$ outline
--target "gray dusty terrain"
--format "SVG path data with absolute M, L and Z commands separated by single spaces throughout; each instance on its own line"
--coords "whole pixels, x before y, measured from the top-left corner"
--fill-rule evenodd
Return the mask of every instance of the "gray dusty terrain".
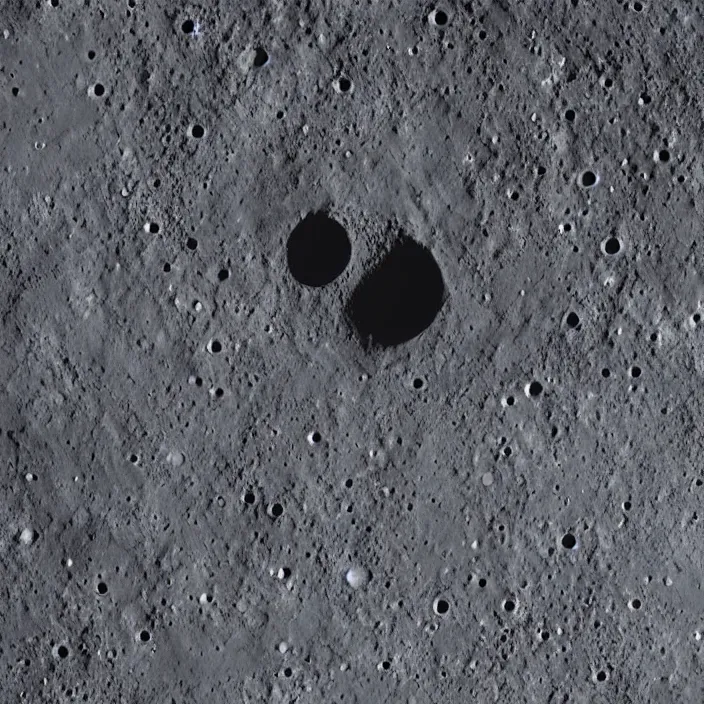
M 466 704 L 701 704 L 704 698 L 702 387 L 704 360 L 703 222 L 704 6 L 690 1 L 478 0 L 427 5 L 416 1 L 263 2 L 123 0 L 0 0 L 0 595 L 0 703 L 191 704 Z

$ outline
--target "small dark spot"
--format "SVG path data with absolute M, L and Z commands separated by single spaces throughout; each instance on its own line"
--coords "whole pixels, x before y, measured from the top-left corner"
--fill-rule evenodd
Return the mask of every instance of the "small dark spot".
M 611 237 L 607 239 L 604 245 L 604 251 L 609 255 L 614 255 L 618 253 L 621 249 L 621 245 L 619 239 L 615 237 Z
M 487 32 L 483 29 L 478 32 L 478 38 L 483 41 L 487 38 Z
M 104 95 L 105 91 L 104 85 L 100 83 L 96 83 L 94 86 L 94 94 L 98 97 L 100 97 Z
M 512 406 L 515 404 L 515 400 L 514 396 L 511 395 L 506 398 L 506 402 L 507 406 Z
M 197 250 L 198 242 L 195 238 L 189 237 L 187 240 L 186 245 L 189 250 L 193 251 Z
M 338 82 L 338 86 L 340 91 L 344 93 L 349 92 L 352 86 L 352 83 L 350 79 L 346 77 L 341 77 Z
M 149 232 L 152 234 L 156 234 L 159 232 L 160 228 L 158 224 L 154 222 L 153 222 L 149 224 Z
M 478 586 L 481 588 L 485 588 L 487 584 L 487 580 L 484 578 L 480 578 L 478 581 Z
M 631 377 L 636 378 L 640 377 L 642 372 L 641 368 L 635 365 L 631 367 L 630 373 Z
M 547 170 L 546 169 L 545 167 L 541 165 L 542 166 L 538 166 L 536 170 L 537 175 L 540 176 L 545 175 Z
M 534 381 L 530 383 L 528 390 L 530 396 L 534 398 L 540 396 L 543 390 L 543 387 L 541 383 L 537 381 Z
M 610 374 L 610 370 L 607 368 L 603 368 L 601 372 L 603 378 L 609 378 L 611 373 Z
M 383 661 L 382 664 L 382 668 L 385 670 L 389 670 L 391 665 L 392 664 L 388 661 Z
M 211 341 L 210 345 L 210 349 L 212 353 L 217 354 L 221 352 L 222 350 L 222 345 L 219 340 L 216 339 Z
M 561 542 L 563 547 L 570 550 L 575 548 L 576 544 L 576 539 L 574 535 L 570 533 L 566 533 L 562 538 Z
M 588 170 L 582 173 L 581 180 L 582 186 L 589 188 L 593 187 L 597 181 L 597 176 L 592 170 Z
M 276 114 L 277 119 L 284 119 L 282 118 L 286 115 L 285 114 L 283 110 L 278 110 Z
M 224 391 L 221 387 L 217 387 L 214 392 L 217 399 L 218 398 L 222 398 L 224 395 Z
M 317 444 L 321 442 L 322 438 L 321 432 L 315 431 L 311 434 L 311 442 L 315 444 Z
M 273 503 L 270 510 L 272 517 L 276 518 L 280 517 L 284 512 L 283 506 L 279 503 Z
M 623 509 L 626 511 L 630 511 L 632 505 L 630 501 L 626 500 L 623 504 Z
M 607 674 L 603 671 L 599 671 L 596 675 L 596 679 L 600 682 L 604 682 L 607 678 Z
M 424 387 L 424 383 L 423 379 L 419 378 L 415 378 L 413 381 L 413 387 L 418 390 L 423 388 Z
M 181 28 L 184 34 L 192 34 L 194 30 L 195 26 L 193 20 L 187 19 L 182 23 Z
M 288 667 L 285 667 L 283 671 L 284 676 L 288 678 L 292 676 L 293 673 L 292 668 Z
M 508 600 L 505 600 L 503 605 L 504 609 L 508 612 L 513 612 L 515 609 L 516 605 L 514 601 L 510 599 L 506 599 Z
M 146 630 L 142 630 L 139 635 L 139 638 L 141 642 L 148 642 L 151 640 L 151 636 L 150 632 Z
M 641 2 L 637 1 L 633 3 L 633 9 L 637 12 L 641 12 L 643 9 L 643 5 Z
M 659 161 L 665 163 L 669 162 L 670 158 L 670 153 L 667 149 L 663 149 L 659 151 L 658 155 Z
M 448 20 L 448 14 L 442 10 L 436 10 L 434 14 L 434 23 L 439 26 L 443 26 L 447 24 Z
M 96 56 L 96 52 L 92 50 L 89 50 L 87 53 L 87 57 L 90 61 L 91 60 L 95 59 Z
M 287 244 L 287 260 L 290 271 L 295 280 L 304 285 L 312 287 L 321 287 L 329 284 L 342 274 L 350 260 L 352 251 L 350 240 L 344 227 L 325 213 L 326 212 L 309 213 L 293 230 L 289 236 Z
M 572 122 L 575 120 L 576 114 L 574 110 L 572 109 L 568 109 L 565 113 L 565 118 L 568 122 Z
M 441 615 L 446 614 L 449 610 L 449 604 L 447 600 L 443 599 L 437 599 L 435 606 L 435 612 Z
M 163 271 L 168 274 L 171 270 L 171 266 L 169 262 L 165 263 L 163 267 Z
M 204 135 L 205 131 L 202 125 L 196 124 L 191 127 L 191 135 L 197 139 L 201 139 Z
M 694 315 L 693 313 L 692 319 L 695 324 L 698 324 L 701 320 L 701 316 L 699 313 L 695 313 Z
M 255 495 L 253 492 L 249 491 L 244 494 L 243 499 L 245 503 L 249 505 L 253 505 L 255 503 L 256 499 Z
M 64 645 L 60 645 L 57 650 L 57 655 L 62 659 L 68 658 L 69 652 L 68 648 Z
M 19 95 L 19 88 L 17 87 L 13 87 L 11 90 L 13 96 L 16 97 Z
M 640 599 L 636 598 L 635 598 L 631 601 L 631 605 L 633 609 L 638 610 L 640 609 L 642 604 L 641 603 Z
M 579 324 L 580 320 L 578 315 L 574 312 L 570 312 L 567 316 L 566 321 L 567 325 L 571 328 L 575 328 Z
M 129 458 L 129 459 L 131 463 L 135 464 L 138 462 L 139 458 L 137 454 L 132 453 Z
M 227 281 L 225 280 L 229 279 L 230 273 L 228 269 L 221 269 L 218 274 L 218 280 L 222 282 Z
M 103 596 L 108 593 L 108 588 L 106 584 L 106 583 L 102 582 L 102 581 L 97 584 L 96 590 L 99 595 Z
M 267 64 L 269 60 L 269 56 L 266 50 L 261 47 L 255 48 L 255 55 L 253 60 L 253 64 L 256 68 L 260 68 Z

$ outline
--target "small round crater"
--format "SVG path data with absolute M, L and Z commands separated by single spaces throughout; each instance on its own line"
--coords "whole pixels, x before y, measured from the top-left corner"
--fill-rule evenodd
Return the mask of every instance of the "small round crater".
M 597 672 L 595 677 L 598 682 L 603 682 L 607 680 L 607 674 L 605 671 L 601 670 Z
M 191 237 L 189 237 L 186 242 L 186 246 L 190 251 L 194 251 L 196 250 L 198 246 L 198 242 L 195 238 Z
M 280 503 L 277 502 L 270 504 L 267 510 L 268 514 L 272 517 L 277 518 L 283 515 L 284 511 L 283 507 Z
M 57 656 L 61 659 L 66 659 L 69 655 L 69 650 L 67 646 L 63 644 L 62 644 L 57 647 L 56 652 Z
M 633 365 L 630 370 L 630 374 L 632 378 L 637 378 L 641 376 L 642 372 L 641 368 L 637 365 Z
M 594 187 L 597 183 L 598 179 L 596 173 L 590 170 L 586 170 L 581 174 L 580 181 L 583 187 L 588 188 Z
M 666 163 L 670 161 L 670 152 L 666 149 L 662 149 L 657 153 L 658 161 L 659 161 L 663 163 Z
M 355 289 L 346 307 L 346 313 L 365 347 L 389 348 L 405 343 L 418 336 L 431 326 L 444 303 L 445 289 L 442 274 L 436 260 L 428 248 L 405 236 L 400 237 L 382 261 L 362 279 Z
M 542 384 L 538 381 L 534 380 L 526 386 L 526 394 L 528 397 L 535 398 L 539 397 L 543 393 L 543 388 Z
M 417 390 L 420 390 L 424 388 L 425 384 L 424 380 L 422 378 L 418 377 L 413 380 L 413 388 Z
M 636 598 L 633 598 L 629 603 L 629 608 L 633 610 L 638 610 L 641 608 L 642 604 L 640 599 Z
M 433 605 L 433 609 L 436 614 L 441 616 L 447 614 L 449 611 L 450 606 L 448 601 L 441 597 L 439 597 L 434 600 Z
M 131 463 L 136 465 L 139 461 L 139 457 L 136 453 L 132 453 L 129 457 L 129 460 Z
M 293 277 L 298 283 L 312 287 L 322 287 L 328 285 L 343 273 L 351 258 L 351 244 L 345 228 L 323 211 L 307 215 L 294 229 L 289 236 L 287 244 L 287 260 L 289 269 Z
M 189 35 L 193 33 L 195 28 L 194 21 L 190 19 L 186 19 L 181 25 L 181 29 L 183 33 Z
M 309 445 L 315 445 L 319 444 L 322 440 L 322 434 L 318 431 L 313 431 L 308 434 L 307 438 Z
M 100 83 L 96 83 L 92 88 L 92 90 L 93 94 L 97 97 L 102 97 L 105 93 L 105 89 L 104 85 Z
M 144 643 L 149 642 L 151 639 L 151 634 L 147 629 L 143 630 L 139 633 L 139 640 Z
M 221 282 L 228 280 L 230 276 L 230 271 L 226 268 L 222 268 L 218 273 L 218 280 Z
M 253 64 L 255 68 L 260 68 L 266 65 L 269 61 L 269 56 L 267 51 L 262 47 L 257 47 L 254 53 Z
M 199 124 L 195 124 L 191 126 L 190 131 L 191 136 L 196 139 L 201 139 L 205 134 L 205 130 L 203 126 Z
M 248 492 L 245 492 L 242 498 L 243 502 L 248 505 L 252 505 L 256 502 L 256 498 L 255 494 L 251 491 L 246 491 Z
M 516 610 L 516 602 L 512 599 L 508 599 L 504 600 L 503 605 L 504 610 L 510 613 Z
M 567 109 L 564 114 L 566 120 L 571 123 L 575 121 L 576 115 L 575 111 L 572 109 Z
M 344 76 L 336 78 L 333 84 L 336 92 L 344 94 L 351 92 L 353 88 L 353 84 L 350 78 Z
M 611 374 L 610 370 L 608 368 L 604 368 L 601 370 L 601 374 L 603 378 L 609 378 Z
M 219 354 L 222 350 L 222 345 L 220 341 L 216 339 L 212 339 L 208 344 L 208 350 L 213 354 Z
M 580 321 L 578 314 L 574 312 L 570 312 L 566 318 L 566 323 L 569 328 L 575 328 L 579 325 Z
M 449 16 L 444 10 L 440 9 L 435 9 L 428 15 L 428 19 L 431 24 L 436 26 L 443 27 L 447 25 L 449 20 Z
M 603 251 L 608 255 L 612 256 L 617 254 L 621 249 L 621 245 L 620 241 L 617 237 L 613 236 L 605 240 L 603 244 Z
M 106 583 L 101 581 L 97 583 L 96 589 L 97 593 L 102 596 L 106 595 L 108 592 L 108 587 Z
M 577 543 L 576 538 L 572 533 L 567 533 L 562 537 L 561 542 L 562 546 L 566 549 L 571 550 L 575 548 Z

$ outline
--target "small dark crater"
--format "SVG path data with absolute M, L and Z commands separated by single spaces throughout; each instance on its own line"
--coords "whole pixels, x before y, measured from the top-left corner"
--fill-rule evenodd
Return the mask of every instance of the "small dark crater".
M 566 323 L 570 328 L 574 328 L 578 326 L 580 322 L 579 316 L 574 312 L 570 312 L 566 318 Z
M 379 265 L 358 284 L 347 306 L 347 313 L 360 338 L 366 343 L 384 348 L 395 346 L 406 342 L 418 336 L 432 324 L 443 304 L 445 289 L 441 271 L 430 250 L 404 235 L 395 244 Z
M 289 236 L 287 246 L 287 257 L 289 269 L 293 277 L 301 284 L 313 287 L 321 287 L 329 284 L 342 274 L 351 259 L 351 244 L 346 231 L 343 226 L 323 212 L 308 214 L 294 229 Z
M 566 533 L 563 537 L 561 541 L 563 547 L 570 550 L 575 548 L 577 542 L 575 536 L 571 533 Z
M 260 68 L 266 65 L 269 60 L 269 56 L 266 50 L 261 47 L 255 48 L 255 53 L 254 57 L 253 64 L 256 68 Z
M 621 247 L 620 240 L 616 237 L 609 237 L 604 244 L 604 250 L 606 254 L 611 255 L 615 255 L 620 251 Z
M 581 182 L 583 187 L 589 188 L 593 187 L 597 182 L 597 175 L 592 171 L 588 170 L 583 172 L 581 178 Z

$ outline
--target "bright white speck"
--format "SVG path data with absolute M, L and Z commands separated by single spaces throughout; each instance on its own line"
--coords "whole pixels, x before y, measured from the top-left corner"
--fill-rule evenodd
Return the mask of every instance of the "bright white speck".
M 357 589 L 366 586 L 369 582 L 371 576 L 368 569 L 361 567 L 351 567 L 346 574 L 346 580 L 353 589 Z
M 30 528 L 24 528 L 20 535 L 20 542 L 25 545 L 29 545 L 33 542 L 34 536 L 34 531 Z

